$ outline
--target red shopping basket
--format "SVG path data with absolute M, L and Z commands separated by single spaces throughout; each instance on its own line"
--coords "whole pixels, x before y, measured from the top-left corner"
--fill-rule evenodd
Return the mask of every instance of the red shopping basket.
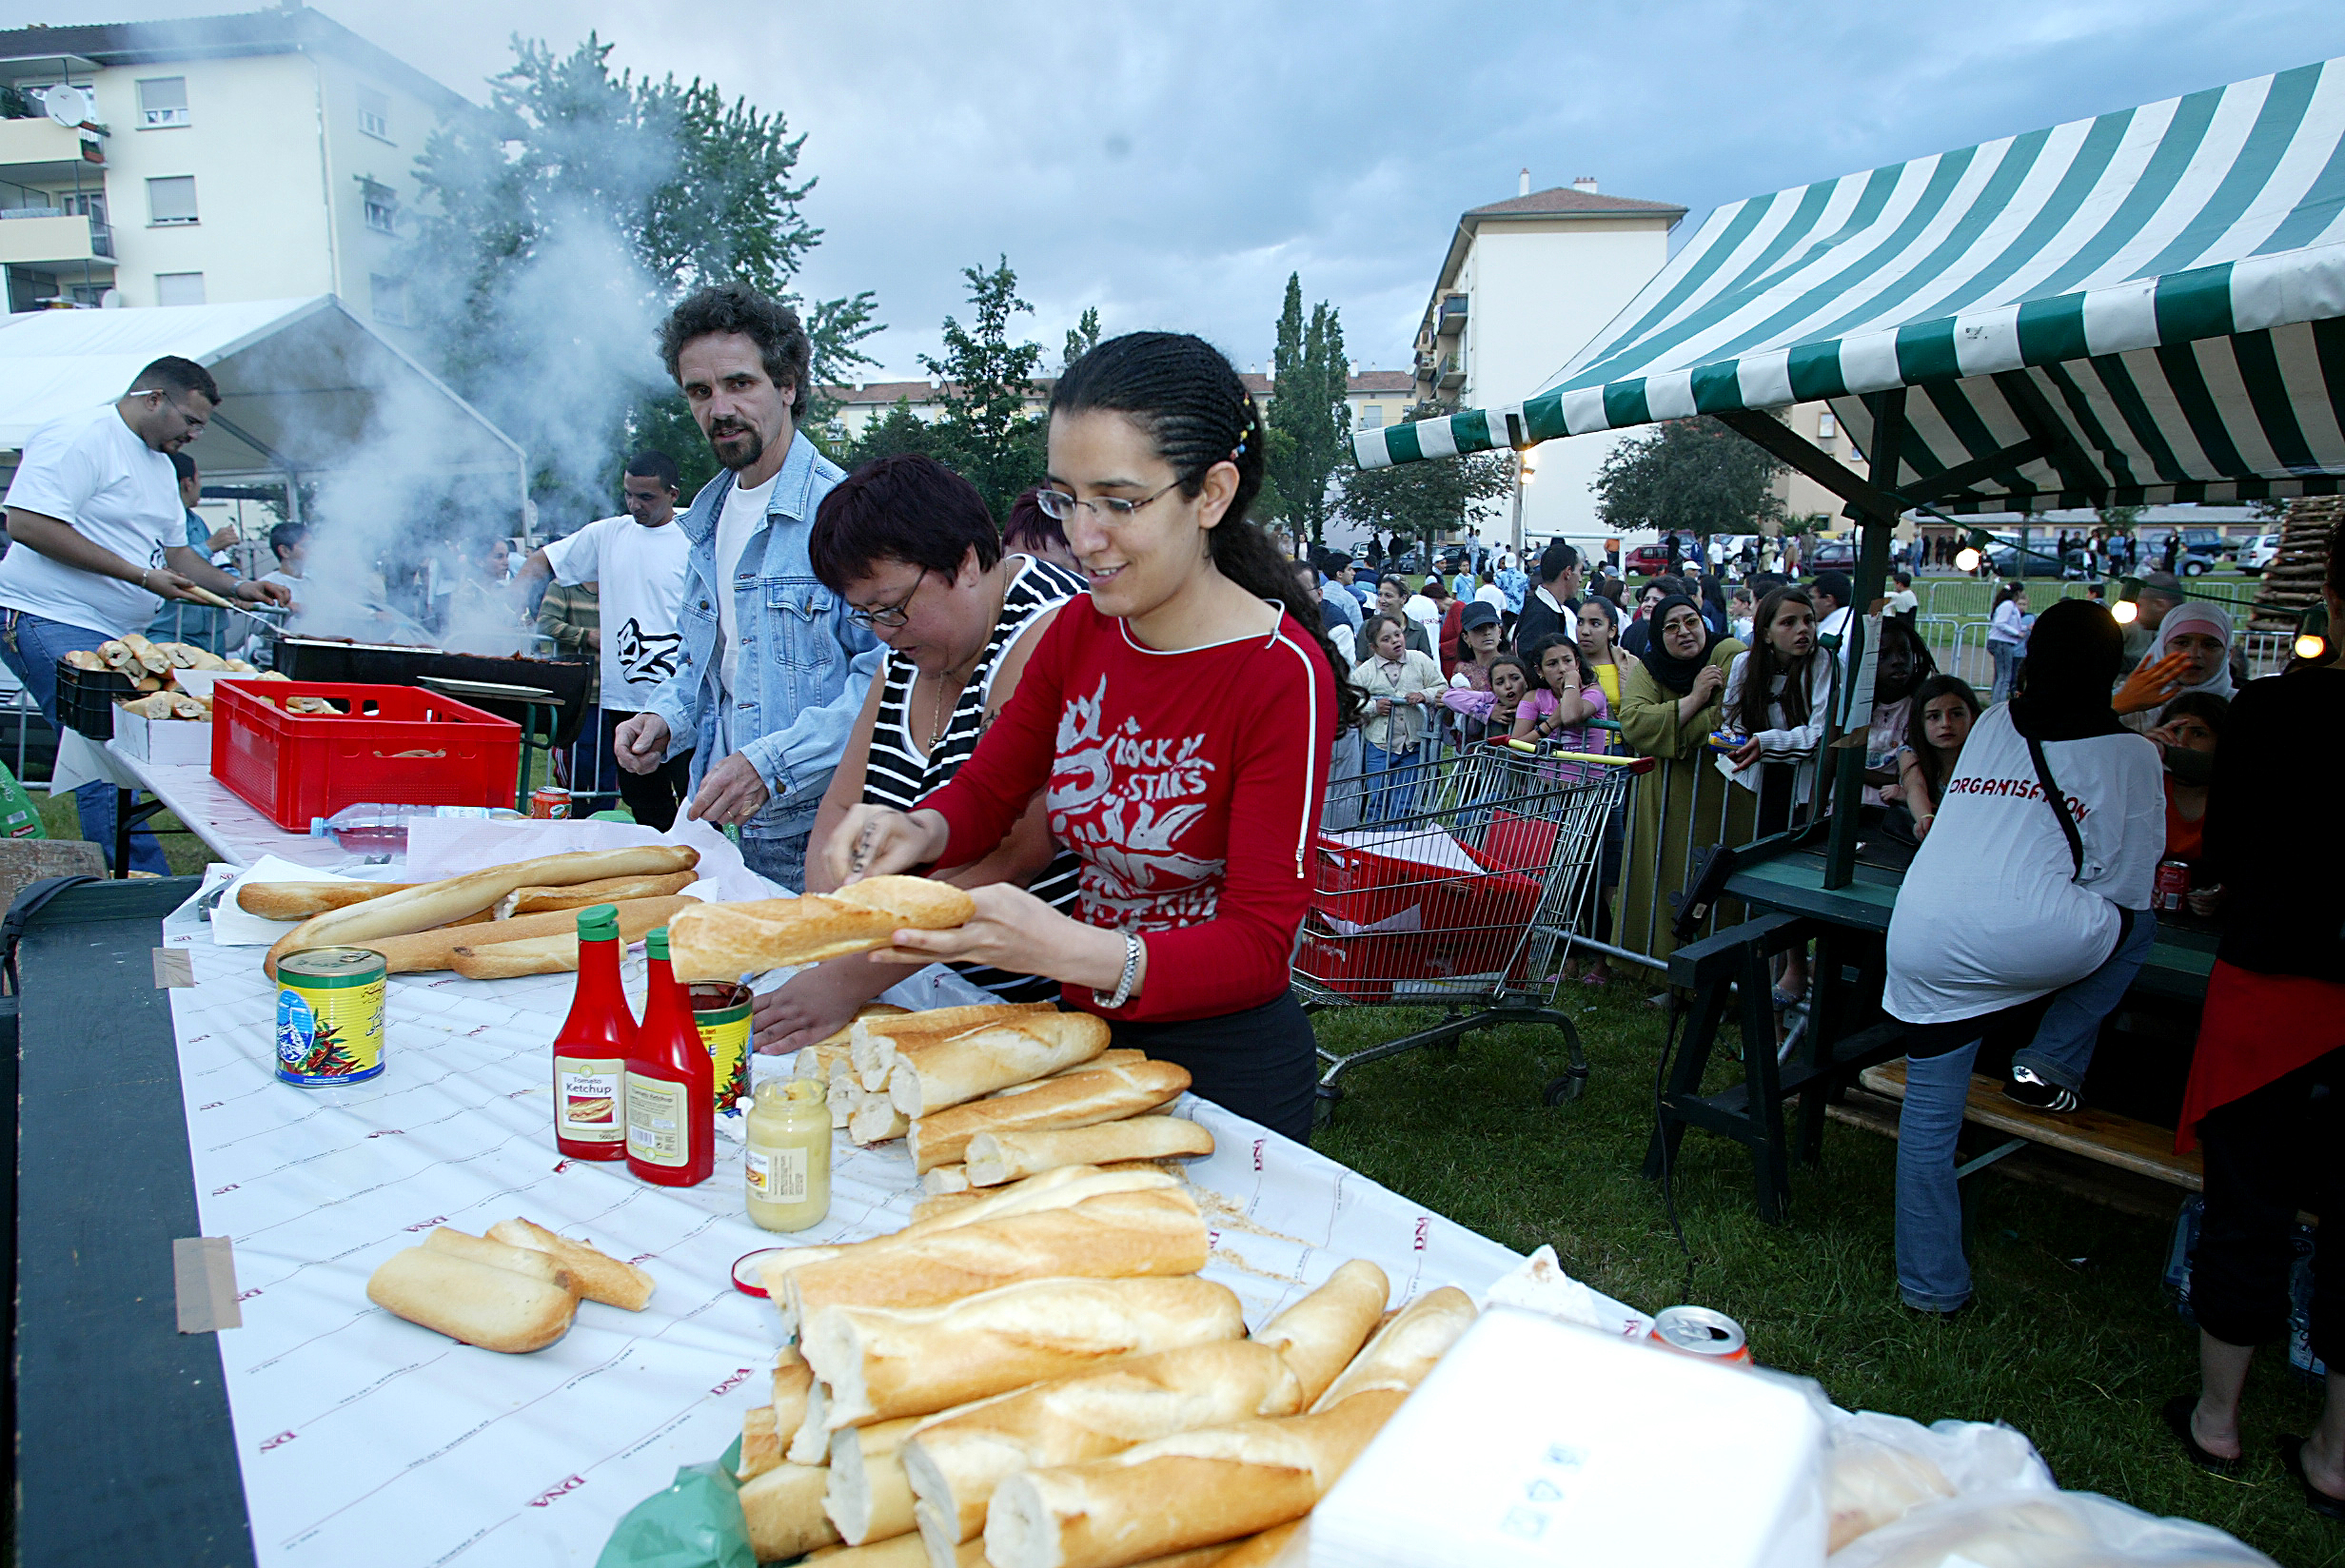
M 306 832 L 311 820 L 356 803 L 488 806 L 512 803 L 518 775 L 521 731 L 516 723 L 417 687 L 314 682 L 246 680 L 215 684 L 211 772 L 221 782 L 286 831 Z M 325 697 L 340 710 L 329 714 L 288 714 L 281 705 L 291 696 Z

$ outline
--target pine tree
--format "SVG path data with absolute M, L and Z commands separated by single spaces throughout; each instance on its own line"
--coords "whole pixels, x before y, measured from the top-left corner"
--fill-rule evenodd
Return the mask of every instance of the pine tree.
M 1338 311 L 1325 301 L 1314 306 L 1306 322 L 1299 274 L 1291 274 L 1278 323 L 1272 362 L 1273 394 L 1268 421 L 1272 431 L 1286 440 L 1272 441 L 1268 465 L 1298 539 L 1323 545 L 1329 514 L 1329 484 L 1342 459 L 1349 432 L 1348 368 Z
M 1003 255 L 991 272 L 973 265 L 962 270 L 971 289 L 972 323 L 965 328 L 951 315 L 942 323 L 943 357 L 920 356 L 925 368 L 942 380 L 943 419 L 938 422 L 938 456 L 975 482 L 997 519 L 1005 519 L 1017 495 L 1042 478 L 1045 462 L 1043 421 L 1031 417 L 1029 403 L 1035 393 L 1033 376 L 1043 353 L 1039 343 L 1009 342 L 1009 322 L 1014 313 L 1032 313 L 1032 306 L 1016 295 L 1016 276 Z

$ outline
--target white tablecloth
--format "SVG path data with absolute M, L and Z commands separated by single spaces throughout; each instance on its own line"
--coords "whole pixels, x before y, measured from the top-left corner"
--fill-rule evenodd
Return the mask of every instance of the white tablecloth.
M 232 1238 L 244 1324 L 220 1336 L 257 1558 L 266 1564 L 591 1564 L 615 1520 L 684 1464 L 717 1457 L 738 1432 L 742 1410 L 764 1401 L 778 1326 L 771 1306 L 732 1288 L 731 1264 L 780 1240 L 746 1221 L 739 1147 L 720 1137 L 716 1177 L 692 1190 L 646 1187 L 614 1166 L 561 1160 L 551 1144 L 548 1043 L 573 990 L 568 974 L 483 983 L 445 975 L 395 978 L 389 990 L 386 1073 L 347 1089 L 305 1091 L 271 1076 L 274 993 L 254 950 L 215 948 L 190 907 L 166 922 L 167 942 L 189 950 L 196 984 L 171 994 L 204 1234 Z M 1211 1276 L 1237 1292 L 1255 1324 L 1353 1256 L 1373 1259 L 1390 1274 L 1396 1302 L 1448 1283 L 1480 1293 L 1519 1261 L 1513 1253 L 1299 1146 L 1202 1102 L 1185 1098 L 1178 1110 L 1213 1129 L 1219 1150 L 1189 1170 L 1213 1232 Z M 370 1306 L 364 1284 L 381 1261 L 443 1223 L 475 1232 L 519 1213 L 642 1264 L 660 1284 L 646 1313 L 584 1303 L 567 1338 L 534 1355 L 508 1357 L 463 1346 Z M 793 1240 L 815 1244 L 867 1237 L 905 1224 L 918 1186 L 900 1144 L 857 1151 L 840 1136 L 830 1219 Z M 630 987 L 640 997 L 641 959 L 628 961 Z
M 223 861 L 237 866 L 250 865 L 268 853 L 303 865 L 330 869 L 350 863 L 354 858 L 330 839 L 286 832 L 214 778 L 207 764 L 155 764 L 128 756 L 110 742 L 102 745 L 68 729 L 61 732 L 50 794 L 64 793 L 80 784 L 96 781 L 146 792 L 159 799 Z

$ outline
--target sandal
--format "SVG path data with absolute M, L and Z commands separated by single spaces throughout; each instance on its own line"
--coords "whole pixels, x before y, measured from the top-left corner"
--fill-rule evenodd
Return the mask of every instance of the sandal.
M 2192 1419 L 2199 1396 L 2182 1393 L 2169 1400 L 2161 1409 L 2161 1419 L 2182 1447 L 2187 1458 L 2200 1468 L 2218 1474 L 2232 1474 L 2240 1462 L 2237 1457 L 2226 1458 L 2213 1454 L 2197 1441 L 2192 1429 Z
M 2302 1488 L 2306 1504 L 2315 1514 L 2335 1520 L 2345 1520 L 2345 1499 L 2332 1496 L 2315 1486 L 2304 1470 L 2301 1453 L 2307 1440 L 2299 1437 L 2284 1436 L 2279 1439 L 2279 1456 L 2284 1469 Z

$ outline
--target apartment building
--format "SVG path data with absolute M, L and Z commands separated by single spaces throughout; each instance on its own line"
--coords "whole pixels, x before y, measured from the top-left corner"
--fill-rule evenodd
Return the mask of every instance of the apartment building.
M 65 304 L 143 306 L 217 304 L 332 294 L 375 324 L 399 329 L 408 319 L 393 259 L 419 195 L 411 168 L 429 133 L 443 119 L 471 108 L 463 98 L 318 11 L 293 1 L 274 10 L 172 21 L 20 28 L 0 33 L 0 257 L 10 312 Z

